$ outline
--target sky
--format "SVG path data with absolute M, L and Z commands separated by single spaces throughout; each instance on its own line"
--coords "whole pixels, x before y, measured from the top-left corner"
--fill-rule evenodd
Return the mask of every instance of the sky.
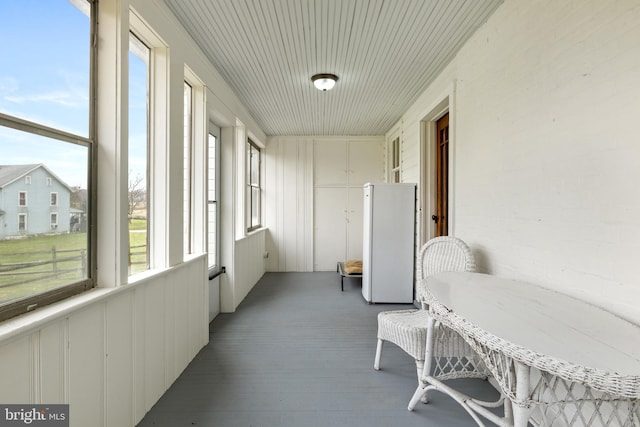
M 90 31 L 89 18 L 68 0 L 21 0 L 0 2 L 0 113 L 35 122 L 87 138 L 89 130 L 89 35 Z M 0 126 L 0 164 L 28 164 L 43 163 L 69 185 L 87 188 L 86 173 L 88 161 L 88 149 L 83 146 L 65 143 Z M 142 85 L 142 90 L 133 87 L 130 117 L 132 125 L 130 136 L 132 148 L 130 162 L 131 173 L 135 175 L 144 171 L 144 153 L 134 147 L 141 146 L 143 152 L 146 145 L 146 98 L 145 67 L 141 60 L 132 57 L 131 73 L 142 76 L 132 76 L 131 85 Z M 143 125 L 136 128 L 135 124 L 141 121 Z M 72 0 L 77 3 L 83 0 Z

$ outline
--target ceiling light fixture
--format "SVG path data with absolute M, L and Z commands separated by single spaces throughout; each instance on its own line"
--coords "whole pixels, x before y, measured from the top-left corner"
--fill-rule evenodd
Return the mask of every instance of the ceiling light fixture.
M 335 85 L 338 79 L 337 75 L 324 73 L 322 74 L 317 74 L 312 76 L 311 79 L 315 87 L 319 90 L 326 91 L 332 89 Z

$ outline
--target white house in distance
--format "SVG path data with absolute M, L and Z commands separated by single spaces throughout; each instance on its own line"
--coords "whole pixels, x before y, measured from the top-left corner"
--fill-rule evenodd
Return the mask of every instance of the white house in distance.
M 71 211 L 70 204 L 72 189 L 43 164 L 30 164 L 28 165 L 0 165 L 0 239 L 42 234 L 69 232 Z

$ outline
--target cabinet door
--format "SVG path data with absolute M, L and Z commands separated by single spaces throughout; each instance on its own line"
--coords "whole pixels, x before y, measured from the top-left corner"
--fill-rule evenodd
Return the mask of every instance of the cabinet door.
M 347 141 L 316 141 L 314 144 L 314 164 L 315 178 L 314 185 L 319 186 L 344 185 L 348 184 L 347 147 Z
M 383 141 L 349 141 L 348 149 L 349 161 L 349 186 L 362 186 L 368 182 L 381 182 L 384 180 L 383 149 Z
M 347 222 L 347 212 L 348 192 L 346 188 L 316 187 L 315 192 L 314 215 L 315 229 L 314 244 L 314 271 L 336 271 L 337 261 L 344 261 L 346 256 Z
M 347 259 L 362 259 L 363 253 L 363 220 L 364 192 L 363 187 L 351 187 L 348 191 L 347 224 Z

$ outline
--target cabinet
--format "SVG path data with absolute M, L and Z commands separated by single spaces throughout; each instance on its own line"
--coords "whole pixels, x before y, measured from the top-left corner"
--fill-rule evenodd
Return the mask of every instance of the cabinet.
M 361 259 L 363 246 L 363 186 L 366 182 L 383 180 L 383 169 L 384 139 L 376 138 L 352 140 L 322 140 L 314 142 L 314 271 L 330 271 L 335 270 L 337 262 L 349 259 Z

